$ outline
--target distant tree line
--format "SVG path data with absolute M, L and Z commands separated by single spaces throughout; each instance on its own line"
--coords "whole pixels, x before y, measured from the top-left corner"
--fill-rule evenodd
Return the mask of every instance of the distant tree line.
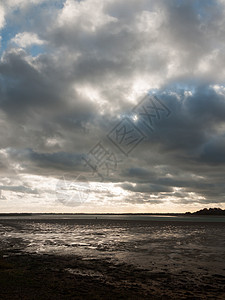
M 220 208 L 208 208 L 210 209 L 205 208 L 204 209 L 197 211 L 193 213 L 187 212 L 186 215 L 225 215 L 225 210 L 224 210 Z

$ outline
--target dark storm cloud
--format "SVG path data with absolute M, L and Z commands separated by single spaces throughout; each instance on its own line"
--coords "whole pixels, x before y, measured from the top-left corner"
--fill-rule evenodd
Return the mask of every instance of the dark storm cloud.
M 122 176 L 130 178 L 134 178 L 134 180 L 138 180 L 138 178 L 143 179 L 147 178 L 152 177 L 156 174 L 155 173 L 143 168 L 135 167 L 127 169 L 123 170 L 122 171 Z
M 202 161 L 208 164 L 213 164 L 218 165 L 225 164 L 225 135 L 221 135 L 223 136 L 218 136 L 215 138 L 214 138 L 204 145 L 203 148 L 200 158 Z
M 52 153 L 38 153 L 30 149 L 24 149 L 20 150 L 8 149 L 8 154 L 13 161 L 18 161 L 22 162 L 22 166 L 28 171 L 32 171 L 40 173 L 48 173 L 52 175 L 56 175 L 56 170 L 60 174 L 61 171 L 66 172 L 71 171 L 69 172 L 81 171 L 84 169 L 84 165 L 82 162 L 82 155 L 71 153 L 60 152 Z
M 147 188 L 150 194 L 155 192 L 153 188 L 151 192 L 151 185 L 158 185 L 163 193 L 165 187 L 181 188 L 180 196 L 183 192 L 183 198 L 187 197 L 188 193 L 194 193 L 206 198 L 210 197 L 211 201 L 225 202 L 225 188 L 223 182 L 225 149 L 224 144 L 224 135 L 220 131 L 224 132 L 225 100 L 224 95 L 218 93 L 212 88 L 208 86 L 202 86 L 192 91 L 192 94 L 185 95 L 181 89 L 176 95 L 161 94 L 161 99 L 164 99 L 172 111 L 172 116 L 167 120 L 162 119 L 155 131 L 149 135 L 148 141 L 140 146 L 138 154 L 139 158 L 138 164 L 139 168 L 132 168 L 124 169 L 121 174 L 122 180 L 134 183 L 138 183 L 137 186 L 130 184 L 123 185 L 123 189 L 141 191 L 139 184 L 141 183 L 144 192 Z M 173 197 L 177 197 L 178 193 L 172 193 Z M 185 201 L 181 203 L 188 203 L 188 199 L 183 200 Z M 202 199 L 198 201 L 205 202 Z
M 26 59 L 26 55 L 24 51 L 15 51 L 7 53 L 3 57 L 0 65 L 1 81 L 1 108 L 6 112 L 16 118 L 22 115 L 26 115 L 31 108 L 36 108 L 40 107 L 54 110 L 56 106 L 60 107 L 60 98 L 61 90 L 59 84 L 53 83 L 52 78 L 46 76 L 46 74 L 41 73 L 30 64 Z

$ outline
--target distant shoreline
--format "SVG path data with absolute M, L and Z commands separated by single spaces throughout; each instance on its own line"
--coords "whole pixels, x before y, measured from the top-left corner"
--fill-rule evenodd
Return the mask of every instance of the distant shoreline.
M 125 216 L 123 215 L 138 216 L 154 216 L 152 215 L 159 216 L 225 216 L 225 210 L 220 209 L 216 208 L 212 208 L 208 209 L 203 209 L 196 212 L 190 213 L 192 212 L 178 213 L 51 213 L 53 212 L 45 213 L 0 213 L 0 217 L 9 216 L 16 216 L 20 217 L 27 216 L 56 215 L 62 215 L 60 216 L 67 215 L 75 216 L 78 215 L 82 215 L 86 216 L 90 215 L 98 215 L 103 216 L 114 215 L 118 215 Z
M 158 215 L 177 216 L 181 216 L 186 214 L 184 213 L 0 213 L 0 216 L 26 216 L 43 215 Z

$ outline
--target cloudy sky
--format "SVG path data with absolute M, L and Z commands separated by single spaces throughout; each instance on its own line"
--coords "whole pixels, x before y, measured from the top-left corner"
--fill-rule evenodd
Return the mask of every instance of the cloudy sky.
M 178 212 L 193 211 L 205 207 L 225 207 L 225 12 L 225 0 L 190 0 L 82 0 L 0 0 L 0 146 L 0 212 Z

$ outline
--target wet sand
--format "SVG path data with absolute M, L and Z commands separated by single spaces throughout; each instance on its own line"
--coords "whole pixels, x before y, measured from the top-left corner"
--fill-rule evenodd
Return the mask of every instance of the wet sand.
M 0 299 L 225 299 L 225 224 L 172 222 L 142 222 L 109 220 L 0 220 L 1 229 L 0 264 Z M 67 237 L 75 234 L 69 243 Z M 59 242 L 59 231 L 63 236 Z M 79 237 L 82 231 L 82 243 Z M 65 227 L 68 232 L 62 232 Z M 40 239 L 34 239 L 40 235 Z

